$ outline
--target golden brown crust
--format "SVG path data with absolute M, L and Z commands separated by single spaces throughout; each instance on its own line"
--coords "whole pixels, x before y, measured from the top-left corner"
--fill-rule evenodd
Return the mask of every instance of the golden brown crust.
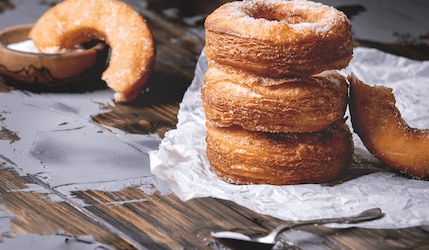
M 274 133 L 252 132 L 236 126 L 225 128 L 217 127 L 207 122 L 207 156 L 213 169 L 219 178 L 227 182 L 237 184 L 263 184 L 282 185 L 308 183 L 322 183 L 331 181 L 337 178 L 351 163 L 353 151 L 353 143 L 349 129 L 344 123 L 332 126 L 327 131 L 312 133 Z
M 254 1 L 239 1 L 224 4 L 207 17 L 205 22 L 206 38 L 205 52 L 208 59 L 217 61 L 219 63 L 232 66 L 264 76 L 275 78 L 295 76 L 305 76 L 319 73 L 326 70 L 345 68 L 352 57 L 353 49 L 351 29 L 351 24 L 343 13 L 331 7 L 309 1 L 252 0 Z
M 350 23 L 345 15 L 331 7 L 309 1 L 255 0 L 228 2 L 208 16 L 205 23 L 206 33 L 206 42 L 205 53 L 207 57 L 208 67 L 201 92 L 207 122 L 206 153 L 212 167 L 220 179 L 234 184 L 267 184 L 278 185 L 328 182 L 338 177 L 343 169 L 351 163 L 353 151 L 353 143 L 349 129 L 343 120 L 347 102 L 348 87 L 345 78 L 333 70 L 347 67 L 353 52 Z
M 367 149 L 381 161 L 390 167 L 414 177 L 426 179 L 429 178 L 429 130 L 422 130 L 409 127 L 405 121 L 403 120 L 399 111 L 395 105 L 396 101 L 391 89 L 379 86 L 372 87 L 362 82 L 353 75 L 348 77 L 351 84 L 350 95 L 350 106 L 351 118 L 354 130 L 362 140 Z
M 219 126 L 226 127 L 233 125 L 238 125 L 248 130 L 270 132 L 311 132 L 325 130 L 333 123 L 343 120 L 348 98 L 348 86 L 345 78 L 335 71 L 326 71 L 318 75 L 306 78 L 277 80 L 276 85 L 268 86 L 261 86 L 260 82 L 264 80 L 255 76 L 236 72 L 232 73 L 219 68 L 210 67 L 206 73 L 202 90 L 203 105 L 207 120 Z
M 103 74 L 102 79 L 106 81 L 107 85 L 116 92 L 115 101 L 132 101 L 136 99 L 147 80 L 154 64 L 155 56 L 155 46 L 151 32 L 143 17 L 126 4 L 116 0 L 66 0 L 49 9 L 35 24 L 29 36 L 33 39 L 37 47 L 43 51 L 49 51 L 55 49 L 71 48 L 76 45 L 96 39 L 105 41 L 111 48 L 110 64 Z

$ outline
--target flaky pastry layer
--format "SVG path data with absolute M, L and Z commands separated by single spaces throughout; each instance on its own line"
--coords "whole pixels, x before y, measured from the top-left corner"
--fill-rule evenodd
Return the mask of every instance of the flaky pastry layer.
M 345 68 L 351 59 L 353 51 L 351 25 L 344 13 L 326 5 L 309 1 L 253 0 L 249 1 L 237 1 L 224 4 L 208 16 L 205 22 L 206 39 L 205 50 L 208 59 L 217 61 L 219 63 L 232 66 L 264 76 L 276 78 L 282 77 L 301 76 L 316 74 L 326 70 Z
M 325 131 L 313 133 L 266 133 L 249 131 L 237 126 L 222 128 L 207 122 L 207 156 L 212 168 L 220 179 L 230 183 L 239 184 L 263 184 L 282 185 L 308 183 L 322 183 L 334 180 L 351 164 L 353 149 L 353 143 L 350 131 L 347 125 L 343 123 L 334 125 Z
M 236 71 L 230 72 L 222 68 L 210 67 L 206 73 L 202 90 L 203 107 L 208 121 L 222 127 L 237 125 L 252 131 L 277 132 L 312 132 L 325 130 L 333 123 L 343 120 L 347 104 L 348 93 L 348 85 L 345 78 L 335 71 L 327 71 L 311 77 L 292 79 L 277 80 L 276 85 L 266 86 L 260 85 L 261 78 Z

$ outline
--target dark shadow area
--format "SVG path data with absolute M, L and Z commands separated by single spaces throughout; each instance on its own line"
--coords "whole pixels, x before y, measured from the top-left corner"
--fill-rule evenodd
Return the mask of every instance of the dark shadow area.
M 179 104 L 189 84 L 188 80 L 156 71 L 153 71 L 149 79 L 144 91 L 135 101 L 127 103 L 116 103 L 113 105 L 105 105 L 100 108 L 106 111 L 92 117 L 93 121 L 103 125 L 117 128 L 132 134 L 149 134 L 153 133 L 163 137 L 166 132 L 176 127 L 177 121 L 177 113 Z
M 337 6 L 336 8 L 341 11 L 351 20 L 352 20 L 354 16 L 356 16 L 360 13 L 366 11 L 366 9 L 364 6 L 360 5 L 339 5 L 341 6 Z
M 2 13 L 6 10 L 10 9 L 14 9 L 15 8 L 15 4 L 12 2 L 8 0 L 0 0 L 0 13 Z
M 167 75 L 161 72 L 153 71 L 141 95 L 133 102 L 128 103 L 128 105 L 133 106 L 144 106 L 176 102 L 180 102 L 182 98 L 190 83 L 188 80 L 184 79 L 171 75 Z
M 192 0 L 188 1 L 176 0 L 152 0 L 148 2 L 148 8 L 157 12 L 164 18 L 170 21 L 183 24 L 189 26 L 199 26 L 203 25 L 206 15 L 207 15 L 219 6 L 219 2 L 215 1 L 204 1 Z M 229 2 L 231 1 L 220 1 L 223 3 Z

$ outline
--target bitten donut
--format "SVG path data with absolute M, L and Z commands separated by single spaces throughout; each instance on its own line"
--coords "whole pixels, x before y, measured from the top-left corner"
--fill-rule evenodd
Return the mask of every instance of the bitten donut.
M 308 183 L 322 183 L 334 180 L 351 164 L 353 151 L 353 143 L 348 126 L 344 123 L 333 125 L 327 131 L 312 133 L 268 133 L 248 131 L 238 126 L 223 128 L 212 125 L 208 121 L 207 126 L 207 147 L 206 151 L 209 162 L 219 179 L 235 184 L 263 184 L 282 185 Z
M 66 0 L 49 9 L 35 24 L 29 35 L 39 49 L 44 52 L 59 51 L 63 49 L 72 48 L 76 45 L 93 40 L 102 40 L 112 48 L 108 67 L 103 73 L 102 78 L 115 93 L 115 101 L 132 101 L 136 99 L 148 79 L 155 60 L 155 47 L 152 33 L 143 17 L 126 4 L 116 0 Z
M 348 77 L 351 84 L 350 97 L 350 109 L 351 119 L 354 131 L 359 135 L 367 149 L 382 162 L 391 168 L 416 178 L 429 179 L 429 129 L 422 130 L 410 127 L 402 118 L 401 114 L 395 105 L 396 101 L 391 89 L 380 86 L 370 86 L 358 79 L 353 75 Z
M 345 78 L 335 71 L 327 71 L 310 77 L 294 79 L 284 79 L 282 83 L 278 80 L 277 85 L 261 86 L 260 78 L 243 74 L 230 73 L 223 69 L 211 67 L 206 73 L 201 93 L 206 119 L 217 126 L 225 127 L 237 125 L 252 131 L 275 132 L 313 132 L 327 129 L 331 124 L 343 120 L 347 105 L 348 93 L 348 85 Z
M 209 15 L 205 20 L 206 40 L 205 53 L 209 62 L 213 60 L 219 63 L 242 69 L 263 76 L 275 78 L 297 76 L 305 76 L 319 73 L 325 70 L 329 70 L 345 68 L 352 57 L 353 49 L 351 29 L 351 25 L 345 14 L 332 7 L 310 1 L 258 0 L 250 0 L 248 1 L 237 1 L 224 4 Z

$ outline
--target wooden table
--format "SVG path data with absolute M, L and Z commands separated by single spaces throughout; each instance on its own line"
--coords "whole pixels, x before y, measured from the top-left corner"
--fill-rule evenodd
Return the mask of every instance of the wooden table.
M 73 192 L 75 196 L 90 205 L 82 206 L 64 198 L 63 202 L 52 202 L 41 194 L 30 192 L 11 192 L 11 190 L 25 189 L 28 184 L 45 184 L 31 175 L 21 176 L 13 169 L 0 167 L 0 204 L 15 216 L 11 221 L 13 231 L 12 235 L 3 235 L 0 239 L 26 233 L 45 235 L 55 235 L 59 230 L 68 235 L 92 235 L 97 241 L 108 245 L 115 249 L 221 249 L 210 237 L 210 231 L 234 228 L 249 228 L 261 231 L 270 230 L 280 223 L 279 219 L 255 213 L 232 202 L 210 198 L 197 198 L 184 203 L 173 194 L 164 195 L 159 192 L 148 194 L 136 187 L 130 187 L 117 192 L 105 192 L 93 190 Z M 203 28 L 204 17 L 224 1 L 161 1 L 148 1 L 148 7 L 137 10 L 147 19 L 156 39 L 158 54 L 154 72 L 150 82 L 152 89 L 150 93 L 131 105 L 117 104 L 108 112 L 93 118 L 94 122 L 115 127 L 131 133 L 145 134 L 149 132 L 163 136 L 166 131 L 175 128 L 177 111 L 183 94 L 192 79 L 197 59 L 204 44 L 204 38 L 200 32 Z M 394 230 L 350 228 L 344 229 L 337 229 L 320 226 L 305 226 L 294 231 L 310 234 L 312 238 L 293 243 L 296 248 L 311 249 L 429 249 L 429 232 L 419 227 Z M 420 60 L 429 60 L 429 46 L 422 44 L 407 45 L 379 43 L 372 41 L 355 40 L 355 46 L 373 47 L 387 52 Z M 137 125 L 143 117 L 158 125 L 149 128 Z M 14 135 L 5 130 L 0 130 L 0 140 L 10 139 Z M 166 16 L 165 9 L 178 8 L 177 15 Z M 7 9 L 11 1 L 0 1 L 0 8 Z M 8 91 L 9 87 L 3 83 L 0 88 L 2 92 Z M 8 166 L 7 159 L 0 158 L 0 164 Z M 125 200 L 141 201 L 132 203 L 120 202 Z M 191 20 L 185 17 L 198 17 Z M 148 119 L 148 113 L 153 114 Z

